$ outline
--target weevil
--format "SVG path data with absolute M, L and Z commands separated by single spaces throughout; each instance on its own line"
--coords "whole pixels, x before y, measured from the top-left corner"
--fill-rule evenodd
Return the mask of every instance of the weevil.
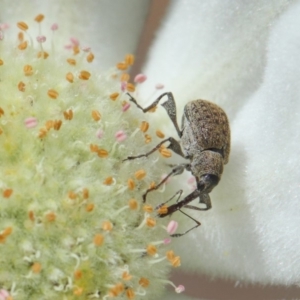
M 135 156 L 130 156 L 125 160 L 130 160 L 142 157 L 146 157 L 160 148 L 164 143 L 169 142 L 167 148 L 191 162 L 173 166 L 172 171 L 157 185 L 147 190 L 143 196 L 143 200 L 145 203 L 147 194 L 151 191 L 158 189 L 169 177 L 183 173 L 184 170 L 190 171 L 196 180 L 197 188 L 182 200 L 178 201 L 183 191 L 178 191 L 170 200 L 174 198 L 176 194 L 180 194 L 175 204 L 168 206 L 166 214 L 159 214 L 158 217 L 165 217 L 179 210 L 181 212 L 196 222 L 196 225 L 182 234 L 173 234 L 172 236 L 176 237 L 184 235 L 193 229 L 201 225 L 201 223 L 181 210 L 183 207 L 196 210 L 208 210 L 212 207 L 209 194 L 219 182 L 223 171 L 223 165 L 228 164 L 230 149 L 230 128 L 228 119 L 226 114 L 220 107 L 213 103 L 205 100 L 196 100 L 189 102 L 185 105 L 180 129 L 177 122 L 176 104 L 172 92 L 166 92 L 159 96 L 152 104 L 143 109 L 129 93 L 130 101 L 145 113 L 156 107 L 163 97 L 167 96 L 168 100 L 161 104 L 165 109 L 178 134 L 180 141 L 178 141 L 172 137 L 167 138 L 160 142 L 157 146 L 147 153 Z M 196 198 L 199 198 L 199 202 L 207 207 L 197 207 L 188 204 Z M 157 207 L 158 208 L 170 201 L 169 200 Z

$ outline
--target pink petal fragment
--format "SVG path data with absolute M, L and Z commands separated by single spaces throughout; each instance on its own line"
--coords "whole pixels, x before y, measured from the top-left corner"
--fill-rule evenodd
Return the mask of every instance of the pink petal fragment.
M 96 133 L 96 137 L 100 139 L 101 138 L 103 137 L 103 133 L 104 134 L 102 129 L 98 129 Z
M 125 131 L 121 130 L 117 132 L 116 131 L 115 137 L 118 142 L 120 142 L 124 141 L 127 137 L 127 135 L 123 132 Z
M 126 91 L 127 86 L 127 82 L 123 81 L 122 83 L 121 81 L 121 89 L 123 92 Z
M 30 118 L 26 118 L 24 122 L 26 127 L 29 128 L 33 128 L 38 125 L 36 124 L 38 123 L 36 118 L 32 117 L 28 117 Z
M 59 24 L 56 23 L 52 24 L 51 29 L 52 31 L 56 31 L 58 29 L 58 25 Z
M 157 83 L 155 87 L 157 90 L 165 88 L 164 87 L 164 85 L 159 83 L 158 84 Z
M 130 108 L 130 104 L 128 103 L 126 103 L 126 104 L 122 106 L 122 111 L 124 112 L 128 110 Z
M 163 240 L 163 243 L 166 245 L 171 243 L 171 239 L 169 238 L 167 238 Z
M 36 40 L 40 43 L 44 43 L 46 41 L 46 37 L 42 35 L 38 36 L 37 35 Z
M 77 38 L 73 37 L 71 37 L 70 40 L 73 46 L 79 46 L 79 40 Z
M 177 222 L 173 220 L 172 220 L 168 223 L 167 228 L 167 232 L 170 234 L 174 234 L 176 231 L 178 227 L 178 222 Z
M 134 81 L 136 83 L 142 83 L 147 80 L 147 76 L 143 74 L 139 74 L 135 76 Z

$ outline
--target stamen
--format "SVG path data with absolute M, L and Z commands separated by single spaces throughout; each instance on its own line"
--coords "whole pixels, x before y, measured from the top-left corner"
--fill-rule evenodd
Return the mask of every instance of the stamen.
M 75 287 L 74 291 L 73 292 L 74 295 L 77 296 L 81 296 L 82 295 L 84 290 L 83 289 L 82 287 Z
M 112 223 L 109 221 L 104 221 L 102 224 L 102 229 L 106 231 L 111 231 L 113 227 Z
M 42 14 L 38 14 L 35 18 L 34 20 L 39 23 L 43 21 L 44 17 L 44 15 Z
M 69 64 L 75 66 L 76 64 L 76 60 L 71 58 L 70 58 L 66 60 Z
M 118 97 L 119 95 L 120 94 L 116 92 L 114 93 L 109 96 L 111 100 L 115 101 Z
M 139 281 L 139 285 L 143 287 L 143 288 L 147 288 L 149 286 L 150 282 L 147 278 L 141 277 Z
M 24 33 L 23 32 L 19 32 L 18 35 L 18 40 L 21 42 L 25 41 L 24 40 Z
M 135 172 L 135 178 L 138 180 L 142 180 L 146 175 L 146 174 L 145 170 L 141 169 Z
M 162 205 L 162 206 L 158 208 L 157 212 L 159 213 L 157 214 L 163 215 L 168 213 L 168 209 L 167 205 Z
M 68 197 L 73 200 L 75 200 L 77 198 L 77 194 L 75 192 L 71 191 L 68 192 Z
M 54 212 L 50 212 L 46 214 L 46 219 L 48 222 L 52 222 L 56 220 L 56 214 Z
M 23 68 L 23 69 L 25 76 L 31 76 L 33 73 L 33 69 L 31 65 L 25 65 Z
M 127 182 L 127 183 L 129 190 L 134 190 L 135 186 L 135 183 L 134 182 L 130 177 Z
M 102 158 L 106 158 L 108 156 L 108 152 L 104 149 L 99 149 L 97 152 L 98 156 Z
M 134 81 L 136 83 L 140 83 L 140 84 L 147 80 L 147 76 L 143 74 L 139 74 L 135 76 Z
M 25 120 L 24 122 L 26 127 L 29 128 L 33 128 L 37 126 L 37 119 L 33 117 L 30 117 L 26 119 Z
M 156 224 L 156 220 L 154 218 L 150 217 L 149 216 L 146 220 L 146 225 L 151 228 L 153 228 Z
M 152 209 L 154 208 L 150 205 L 147 204 L 143 206 L 143 211 L 144 211 L 148 213 L 152 213 L 154 209 Z
M 64 111 L 63 113 L 65 120 L 72 120 L 73 118 L 73 112 L 70 108 L 68 111 Z
M 136 199 L 133 198 L 129 200 L 128 205 L 131 210 L 136 210 L 138 207 L 138 203 Z
M 123 73 L 120 78 L 120 81 L 123 82 L 128 82 L 130 78 L 130 75 L 127 73 Z
M 70 72 L 69 71 L 66 75 L 66 79 L 71 83 L 73 83 L 74 79 L 74 75 Z
M 160 154 L 164 157 L 166 158 L 170 158 L 172 156 L 172 152 L 168 149 L 164 148 L 160 149 L 159 150 Z
M 93 242 L 95 245 L 96 246 L 101 246 L 103 244 L 104 240 L 104 236 L 101 234 L 96 234 L 94 237 Z
M 49 89 L 47 93 L 49 97 L 53 99 L 58 99 L 56 98 L 60 95 L 59 94 L 56 90 L 52 89 Z
M 93 121 L 99 121 L 101 119 L 101 115 L 99 111 L 97 110 L 93 110 L 91 114 L 93 119 L 95 120 Z
M 21 50 L 25 50 L 27 47 L 28 46 L 27 41 L 24 41 L 18 45 L 18 49 Z
M 91 51 L 87 56 L 86 58 L 87 62 L 91 63 L 94 59 L 94 55 Z
M 131 83 L 127 83 L 127 87 L 126 88 L 128 92 L 134 92 L 135 90 L 135 86 Z
M 152 246 L 151 244 L 147 246 L 146 251 L 148 255 L 153 256 L 157 253 L 157 249 L 153 244 Z
M 58 25 L 59 24 L 56 23 L 52 24 L 50 28 L 52 31 L 56 31 L 58 29 Z
M 109 185 L 108 186 L 113 184 L 114 182 L 114 181 L 113 177 L 109 176 L 111 177 L 107 177 L 104 181 L 103 184 L 105 185 Z
M 128 110 L 130 108 L 130 104 L 129 103 L 125 103 L 122 107 L 122 111 L 124 112 Z
M 132 279 L 132 275 L 130 275 L 128 271 L 124 271 L 122 275 L 122 279 L 126 281 L 127 281 Z
M 86 188 L 84 188 L 82 192 L 83 194 L 83 199 L 88 199 L 89 197 L 89 190 Z
M 29 211 L 28 214 L 29 219 L 32 221 L 36 220 L 35 219 L 34 212 L 33 211 Z
M 109 296 L 112 297 L 117 297 L 118 295 L 124 291 L 124 287 L 123 283 L 117 283 L 114 287 L 109 290 Z
M 79 79 L 84 80 L 88 80 L 90 78 L 91 74 L 87 71 L 83 70 L 84 71 L 81 71 L 79 75 Z
M 60 120 L 54 120 L 54 125 L 53 126 L 54 130 L 57 130 L 57 132 L 60 128 L 62 124 L 62 121 Z
M 133 289 L 132 288 L 128 288 L 126 291 L 126 295 L 128 299 L 134 299 L 135 298 L 135 294 Z
M 155 87 L 157 90 L 165 88 L 164 87 L 164 85 L 159 83 L 158 84 L 157 83 Z
M 147 132 L 147 131 L 149 128 L 149 123 L 145 121 L 142 121 L 141 125 L 140 126 L 140 130 L 143 132 Z
M 128 66 L 125 62 L 121 62 L 116 65 L 117 69 L 124 71 L 128 68 Z
M 82 278 L 82 271 L 80 270 L 75 270 L 74 273 L 74 277 L 77 281 L 78 280 Z
M 46 37 L 42 35 L 36 37 L 37 42 L 42 43 L 44 43 L 46 41 Z
M 125 57 L 125 63 L 128 65 L 133 65 L 134 63 L 135 58 L 133 54 L 127 54 Z
M 167 232 L 170 234 L 174 234 L 176 231 L 178 227 L 178 222 L 177 222 L 173 220 L 171 220 L 167 226 Z
M 98 129 L 96 133 L 96 137 L 100 139 L 101 138 L 103 137 L 103 133 L 104 134 L 102 129 Z
M 147 144 L 151 142 L 152 140 L 151 136 L 147 134 L 145 134 L 144 138 L 145 136 L 145 143 Z
M 48 59 L 47 58 L 49 55 L 47 52 L 43 51 L 39 51 L 37 55 L 38 58 Z
M 13 191 L 13 189 L 5 189 L 3 192 L 3 196 L 4 198 L 8 198 L 12 195 Z
M 17 27 L 21 30 L 25 31 L 28 30 L 28 25 L 24 22 L 18 22 L 17 25 Z
M 127 137 L 127 136 L 124 132 L 123 130 L 119 130 L 121 131 L 117 131 L 115 135 L 116 140 L 119 142 L 120 142 L 124 141 Z
M 163 132 L 159 130 L 157 130 L 156 133 L 157 137 L 162 138 L 166 137 L 165 136 Z
M 4 111 L 0 106 L 0 118 L 3 114 L 4 116 Z
M 94 210 L 95 205 L 92 203 L 88 203 L 85 208 L 87 212 L 90 212 Z
M 0 65 L 1 67 L 4 63 L 4 62 L 1 58 L 0 60 Z

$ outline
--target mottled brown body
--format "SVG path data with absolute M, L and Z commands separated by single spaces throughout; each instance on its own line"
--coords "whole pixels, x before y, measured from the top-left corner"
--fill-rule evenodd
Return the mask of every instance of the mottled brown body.
M 218 183 L 223 172 L 223 165 L 228 163 L 230 150 L 230 129 L 228 119 L 225 113 L 220 107 L 215 104 L 205 100 L 197 100 L 187 103 L 184 109 L 182 120 L 181 131 L 177 122 L 176 105 L 172 93 L 168 92 L 161 95 L 151 105 L 144 109 L 130 95 L 130 101 L 134 102 L 143 112 L 151 111 L 165 95 L 169 98 L 162 105 L 166 110 L 180 138 L 180 143 L 171 137 L 164 140 L 149 152 L 141 155 L 128 157 L 126 160 L 142 157 L 146 157 L 161 147 L 165 142 L 169 142 L 168 148 L 191 162 L 175 166 L 169 174 L 157 185 L 147 190 L 143 196 L 144 203 L 148 193 L 158 188 L 171 176 L 181 174 L 185 169 L 191 172 L 195 178 L 197 183 L 197 188 L 187 196 L 183 200 L 179 201 L 182 191 L 176 193 L 179 197 L 176 203 L 168 207 L 167 213 L 157 215 L 163 217 L 170 215 L 178 210 L 196 222 L 196 225 L 182 234 L 173 234 L 174 237 L 182 236 L 191 230 L 201 225 L 201 223 L 181 210 L 182 207 L 198 210 L 207 210 L 211 208 L 211 202 L 209 194 Z M 193 200 L 199 197 L 199 203 L 205 204 L 205 208 L 196 207 L 188 204 Z M 172 198 L 159 206 L 159 207 L 172 199 Z

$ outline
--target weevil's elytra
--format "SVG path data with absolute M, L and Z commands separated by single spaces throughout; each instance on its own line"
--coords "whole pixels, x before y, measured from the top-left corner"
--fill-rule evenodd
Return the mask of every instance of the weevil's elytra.
M 146 157 L 157 150 L 164 142 L 169 142 L 168 148 L 186 159 L 190 160 L 190 163 L 177 165 L 172 170 L 158 185 L 147 190 L 143 196 L 144 203 L 148 193 L 159 188 L 170 176 L 181 174 L 185 169 L 191 172 L 195 178 L 197 183 L 197 189 L 183 199 L 179 201 L 182 191 L 178 191 L 175 195 L 180 194 L 176 203 L 168 207 L 168 212 L 163 215 L 157 215 L 162 218 L 169 215 L 178 210 L 190 218 L 195 221 L 196 225 L 185 232 L 181 234 L 173 234 L 174 237 L 181 236 L 202 224 L 181 210 L 182 207 L 198 210 L 207 210 L 211 208 L 211 202 L 209 194 L 218 183 L 223 172 L 223 165 L 228 163 L 230 150 L 230 129 L 228 119 L 225 113 L 220 107 L 215 104 L 205 100 L 195 100 L 185 104 L 180 131 L 177 121 L 176 105 L 172 93 L 168 92 L 161 95 L 149 106 L 144 109 L 140 106 L 132 96 L 128 94 L 132 102 L 145 113 L 155 107 L 164 96 L 168 96 L 168 100 L 161 104 L 166 110 L 180 138 L 180 143 L 171 137 L 165 139 L 149 152 L 141 155 L 129 157 L 125 160 L 129 160 L 142 157 Z M 188 204 L 199 196 L 199 203 L 203 203 L 207 206 L 203 208 L 190 205 Z M 174 197 L 162 204 L 162 205 L 174 198 Z

